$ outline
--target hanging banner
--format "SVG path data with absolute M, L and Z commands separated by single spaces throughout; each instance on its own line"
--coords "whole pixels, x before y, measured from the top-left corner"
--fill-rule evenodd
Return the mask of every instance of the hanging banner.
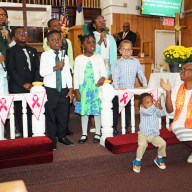
M 46 93 L 45 91 L 43 92 L 41 92 L 31 93 L 24 96 L 33 113 L 37 120 L 39 120 L 39 119 L 41 112 L 42 106 L 43 108 Z
M 153 99 L 153 103 L 155 104 L 157 102 L 158 98 L 158 91 L 159 90 L 155 89 L 148 92 L 149 93 L 150 93 Z
M 133 96 L 135 94 L 126 90 L 122 91 L 119 91 L 118 97 L 119 101 L 119 114 L 122 110 L 127 104 L 131 99 Z
M 14 96 L 0 96 L 0 116 L 1 120 L 3 123 L 4 125 L 5 123 L 7 118 L 12 104 L 13 102 Z

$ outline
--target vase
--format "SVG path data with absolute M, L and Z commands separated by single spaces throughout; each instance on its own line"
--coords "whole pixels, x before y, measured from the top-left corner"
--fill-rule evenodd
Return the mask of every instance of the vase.
M 181 69 L 182 65 L 181 63 L 169 63 L 169 68 L 171 73 L 179 73 Z

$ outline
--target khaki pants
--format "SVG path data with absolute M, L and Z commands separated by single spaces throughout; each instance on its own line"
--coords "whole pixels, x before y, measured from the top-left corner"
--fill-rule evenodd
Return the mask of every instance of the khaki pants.
M 166 143 L 163 138 L 162 138 L 159 136 L 152 136 L 154 135 L 146 136 L 144 135 L 140 132 L 138 132 L 138 146 L 136 154 L 136 158 L 142 159 L 144 153 L 148 145 L 148 143 L 152 143 L 155 147 L 158 147 L 158 155 L 164 157 L 166 157 Z

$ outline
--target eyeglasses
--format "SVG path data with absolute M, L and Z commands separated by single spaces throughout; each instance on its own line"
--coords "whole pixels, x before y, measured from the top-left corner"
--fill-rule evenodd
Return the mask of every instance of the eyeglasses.
M 0 14 L 1 17 L 7 17 L 7 14 Z
M 131 52 L 132 50 L 133 49 L 129 49 L 121 48 L 121 51 L 124 52 Z
M 22 36 L 27 35 L 27 32 L 16 32 L 15 34 L 20 35 L 24 35 Z
M 188 68 L 184 68 L 180 69 L 180 72 L 184 72 L 189 70 L 192 71 L 192 69 Z
M 98 22 L 103 23 L 101 22 L 106 22 L 106 19 L 97 19 L 94 21 Z

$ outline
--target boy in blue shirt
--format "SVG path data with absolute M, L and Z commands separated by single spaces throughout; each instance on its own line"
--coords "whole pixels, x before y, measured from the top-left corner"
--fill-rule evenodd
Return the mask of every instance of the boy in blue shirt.
M 132 49 L 133 47 L 131 41 L 127 40 L 124 40 L 120 43 L 119 48 L 119 52 L 121 53 L 122 57 L 116 61 L 113 68 L 112 69 L 112 73 L 113 85 L 115 89 L 119 90 L 130 89 L 134 89 L 135 82 L 137 73 L 142 84 L 146 87 L 147 85 L 147 81 L 142 67 L 138 59 L 134 58 L 132 55 L 133 50 Z M 113 100 L 113 130 L 114 128 L 113 134 L 114 136 L 118 135 L 118 133 L 117 129 L 119 112 L 118 111 L 119 104 L 118 103 L 118 98 L 116 95 Z M 131 116 L 131 107 L 130 102 L 125 106 L 126 126 L 126 133 L 130 122 Z
M 166 155 L 166 143 L 163 138 L 159 137 L 160 132 L 159 131 L 159 117 L 164 116 L 165 116 L 165 111 L 163 110 L 161 105 L 159 101 L 156 102 L 154 106 L 153 101 L 153 99 L 150 93 L 144 93 L 139 96 L 140 111 L 140 124 L 139 126 L 140 130 L 138 133 L 138 146 L 136 154 L 136 159 L 132 161 L 133 167 L 133 171 L 137 173 L 139 173 L 141 169 L 141 160 L 146 149 L 148 145 L 148 143 L 152 143 L 155 147 L 158 147 L 158 153 L 157 158 L 154 159 L 154 163 L 161 169 L 166 169 L 166 165 L 164 163 L 163 159 Z

